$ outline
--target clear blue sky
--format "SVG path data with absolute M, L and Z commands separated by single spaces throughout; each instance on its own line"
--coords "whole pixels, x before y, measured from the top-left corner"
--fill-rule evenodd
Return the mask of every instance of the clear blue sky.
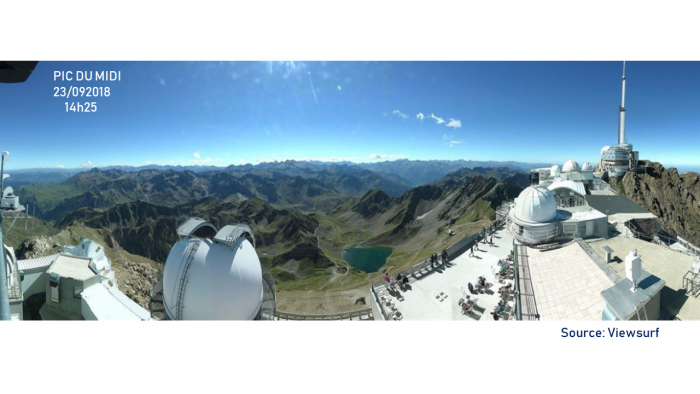
M 426 159 L 512 160 L 530 162 L 596 161 L 601 147 L 616 143 L 622 62 L 327 62 L 40 62 L 26 84 L 0 84 L 0 149 L 11 151 L 12 168 L 103 166 L 115 164 L 197 164 L 226 165 L 280 159 L 375 161 L 395 158 Z M 676 165 L 700 164 L 700 62 L 627 62 L 627 137 L 643 158 Z M 54 71 L 121 70 L 121 82 L 71 82 L 74 86 L 110 86 L 111 96 L 80 100 L 97 102 L 97 113 L 65 113 L 65 99 L 53 97 L 55 86 L 71 86 L 70 82 L 53 81 Z

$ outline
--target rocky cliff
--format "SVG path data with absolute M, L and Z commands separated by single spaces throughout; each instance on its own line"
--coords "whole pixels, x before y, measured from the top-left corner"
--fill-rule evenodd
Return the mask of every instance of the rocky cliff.
M 664 230 L 674 235 L 678 235 L 696 245 L 700 245 L 700 177 L 697 173 L 691 172 L 680 175 L 676 168 L 664 168 L 660 163 L 651 163 L 644 173 L 640 174 L 629 172 L 621 179 L 610 179 L 612 187 L 633 201 L 659 217 L 659 222 Z

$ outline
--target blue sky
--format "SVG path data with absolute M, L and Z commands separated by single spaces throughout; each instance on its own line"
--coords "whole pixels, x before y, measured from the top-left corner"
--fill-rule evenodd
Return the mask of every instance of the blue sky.
M 144 62 L 40 62 L 26 84 L 0 84 L 0 150 L 10 150 L 13 168 L 164 164 L 181 165 L 204 164 L 221 166 L 284 159 L 344 160 L 367 162 L 400 158 L 419 159 L 512 160 L 530 162 L 596 161 L 601 147 L 616 143 L 622 62 Z M 700 165 L 700 62 L 627 62 L 627 136 L 643 158 L 659 161 L 667 165 Z M 97 113 L 65 113 L 65 98 L 53 97 L 54 87 L 69 86 L 110 86 L 111 96 L 78 100 L 97 102 Z M 54 82 L 54 71 L 74 71 L 121 70 L 121 82 Z

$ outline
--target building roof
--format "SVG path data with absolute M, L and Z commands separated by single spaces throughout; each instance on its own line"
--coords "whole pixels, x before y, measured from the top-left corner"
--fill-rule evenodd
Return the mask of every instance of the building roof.
M 67 254 L 61 254 L 56 259 L 48 270 L 47 274 L 55 273 L 62 277 L 75 279 L 78 280 L 86 280 L 95 276 L 97 274 L 88 267 L 92 259 L 74 256 Z
M 18 270 L 27 270 L 37 268 L 42 268 L 50 265 L 60 254 L 53 254 L 55 255 L 43 256 L 30 259 L 18 260 Z
M 561 180 L 555 182 L 548 186 L 548 190 L 552 191 L 560 189 L 567 189 L 573 191 L 578 194 L 584 196 L 586 195 L 585 185 L 581 182 L 577 182 L 570 180 Z
M 96 284 L 86 289 L 81 293 L 81 297 L 84 301 L 87 307 L 97 320 L 151 320 L 150 313 L 141 307 L 118 290 L 113 288 L 109 288 L 101 284 Z
M 642 268 L 664 281 L 665 285 L 661 292 L 661 309 L 682 320 L 700 320 L 700 299 L 689 295 L 683 285 L 683 277 L 690 269 L 694 261 L 693 257 L 673 250 L 664 246 L 625 236 L 618 236 L 612 238 L 587 242 L 599 256 L 605 256 L 604 247 L 609 247 L 614 251 L 611 263 L 607 264 L 621 276 L 625 277 L 625 269 L 624 258 L 630 250 L 636 249 L 642 260 Z
M 566 215 L 567 217 L 562 216 L 562 220 L 570 222 L 586 221 L 595 219 L 604 218 L 607 216 L 595 209 L 588 206 L 578 206 L 576 207 L 570 207 L 560 208 L 560 211 L 567 212 L 571 215 Z
M 637 214 L 642 213 L 649 213 L 648 211 L 630 200 L 626 197 L 622 195 L 586 195 L 586 199 L 589 205 L 601 212 L 610 215 L 621 213 L 633 213 Z
M 629 279 L 625 278 L 614 286 L 601 292 L 603 297 L 614 312 L 619 320 L 627 320 L 628 317 L 636 313 L 640 306 L 644 304 L 664 287 L 665 281 L 642 269 L 637 291 L 631 292 L 632 283 Z M 658 316 L 644 316 L 644 318 L 656 319 Z
M 583 248 L 576 241 L 557 249 L 544 251 L 531 248 L 527 248 L 527 258 L 538 312 L 542 320 L 601 320 L 605 302 L 601 295 L 602 291 L 611 287 L 614 283 L 598 266 Z

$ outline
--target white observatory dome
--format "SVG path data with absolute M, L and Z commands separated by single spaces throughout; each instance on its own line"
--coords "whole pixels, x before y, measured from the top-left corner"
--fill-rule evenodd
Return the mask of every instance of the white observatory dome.
M 590 162 L 585 162 L 581 168 L 581 171 L 592 171 L 593 169 L 593 168 Z
M 514 213 L 515 217 L 521 221 L 535 223 L 542 223 L 552 221 L 557 215 L 557 209 L 555 200 L 553 194 L 546 188 L 539 186 L 529 186 L 521 192 L 517 200 Z
M 261 264 L 253 245 L 245 236 L 244 226 L 226 226 L 211 239 L 202 235 L 202 231 L 208 232 L 209 237 L 216 230 L 215 226 L 200 220 L 198 225 L 181 231 L 192 219 L 178 229 L 178 234 L 183 237 L 172 248 L 166 262 L 163 277 L 163 297 L 166 313 L 171 320 L 250 320 L 255 319 L 262 306 L 263 296 L 263 274 Z
M 550 176 L 553 177 L 559 176 L 561 171 L 560 172 L 560 167 L 557 165 L 553 165 L 550 170 Z
M 562 172 L 576 172 L 580 171 L 580 168 L 578 164 L 575 160 L 570 159 L 565 162 L 562 168 Z
M 611 148 L 611 146 L 604 146 L 601 150 L 600 154 L 602 155 L 603 153 Z

